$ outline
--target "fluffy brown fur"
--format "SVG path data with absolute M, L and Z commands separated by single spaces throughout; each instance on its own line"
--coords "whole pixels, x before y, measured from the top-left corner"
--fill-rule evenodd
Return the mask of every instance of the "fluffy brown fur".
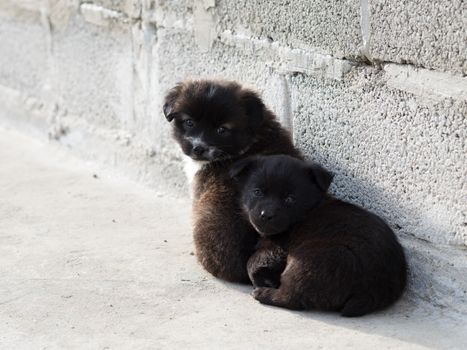
M 193 185 L 193 232 L 197 258 L 204 268 L 216 277 L 233 282 L 250 283 L 246 267 L 249 258 L 254 252 L 258 237 L 255 231 L 244 217 L 239 205 L 237 188 L 228 173 L 229 167 L 233 161 L 253 155 L 286 154 L 301 158 L 300 153 L 293 145 L 290 135 L 277 121 L 273 113 L 267 109 L 257 94 L 233 82 L 199 81 L 191 81 L 178 84 L 168 93 L 164 105 L 164 113 L 167 119 L 173 123 L 173 135 L 185 154 L 195 160 L 205 162 L 196 174 Z

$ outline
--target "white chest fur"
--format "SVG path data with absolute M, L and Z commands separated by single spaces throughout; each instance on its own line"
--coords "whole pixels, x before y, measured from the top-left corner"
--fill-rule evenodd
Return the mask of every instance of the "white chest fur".
M 196 161 L 189 157 L 188 156 L 184 156 L 184 170 L 189 184 L 191 185 L 193 182 L 195 174 L 201 169 L 203 165 L 209 163 L 206 161 Z

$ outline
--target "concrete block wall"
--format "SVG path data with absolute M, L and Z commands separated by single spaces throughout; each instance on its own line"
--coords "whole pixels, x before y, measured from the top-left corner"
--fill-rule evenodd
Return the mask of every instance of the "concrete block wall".
M 339 196 L 373 210 L 386 219 L 398 234 L 407 250 L 411 269 L 410 296 L 467 313 L 467 161 L 467 62 L 466 3 L 461 0 L 334 1 L 214 0 L 1 0 L 0 7 L 0 123 L 23 129 L 63 145 L 81 157 L 99 162 L 170 195 L 184 195 L 188 189 L 181 168 L 179 151 L 170 138 L 169 127 L 161 113 L 161 100 L 166 90 L 181 79 L 210 77 L 233 79 L 259 90 L 270 107 L 293 133 L 295 142 L 309 158 L 318 160 L 337 174 L 332 191 Z

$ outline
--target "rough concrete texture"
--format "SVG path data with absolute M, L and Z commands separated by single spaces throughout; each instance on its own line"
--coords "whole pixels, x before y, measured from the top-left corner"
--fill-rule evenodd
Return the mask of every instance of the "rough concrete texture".
M 131 130 L 133 126 L 132 114 L 132 51 L 131 28 L 118 28 L 111 31 L 109 36 L 103 32 L 107 33 L 106 29 L 92 25 L 86 25 L 81 21 L 77 21 L 73 19 L 67 29 L 54 37 L 54 47 L 52 79 L 51 88 L 52 92 L 60 101 L 60 105 L 66 106 L 66 113 L 83 117 L 83 121 L 94 124 L 99 127 L 115 128 Z M 88 44 L 93 41 L 93 45 Z
M 55 140 L 80 157 L 113 167 L 116 171 L 173 197 L 186 195 L 187 188 L 181 167 L 179 150 L 171 139 L 169 126 L 161 114 L 161 100 L 166 90 L 181 79 L 215 77 L 233 79 L 258 89 L 309 158 L 318 159 L 336 173 L 334 193 L 375 211 L 386 219 L 402 240 L 408 252 L 411 272 L 410 293 L 441 307 L 467 312 L 467 231 L 466 146 L 467 82 L 465 67 L 467 38 L 462 11 L 463 2 L 437 2 L 421 1 L 386 3 L 363 1 L 252 1 L 132 0 L 125 1 L 5 0 L 0 3 L 0 122 Z
M 467 137 L 467 101 L 443 100 L 429 102 L 407 93 L 384 86 L 386 78 L 383 71 L 375 72 L 367 67 L 352 70 L 352 76 L 344 82 L 323 81 L 317 78 L 300 76 L 292 77 L 290 87 L 294 104 L 292 112 L 295 118 L 294 129 L 295 141 L 311 157 L 317 159 L 337 174 L 334 183 L 335 192 L 381 214 L 401 231 L 427 241 L 440 244 L 467 245 L 465 189 L 465 164 L 467 149 L 465 141 Z
M 415 300 L 408 295 L 390 309 L 358 319 L 345 319 L 333 313 L 295 312 L 260 305 L 249 294 L 251 288 L 221 282 L 206 274 L 195 260 L 190 229 L 189 200 L 163 196 L 136 183 L 116 177 L 105 168 L 76 160 L 53 144 L 46 145 L 13 132 L 0 129 L 0 186 L 3 192 L 0 201 L 0 348 L 5 349 L 168 349 L 180 348 L 201 349 L 284 349 L 381 349 L 465 349 L 467 345 L 467 317 Z
M 440 1 L 406 0 L 387 1 L 383 0 L 369 1 L 362 1 L 369 4 L 369 16 L 370 30 L 369 34 L 370 54 L 376 60 L 411 64 L 432 69 L 447 71 L 465 76 L 467 72 L 467 20 L 466 16 L 467 4 L 464 0 L 444 0 Z
M 84 3 L 87 2 L 91 6 L 95 5 L 97 10 L 98 6 L 99 7 L 123 13 L 125 15 L 133 18 L 137 18 L 141 15 L 142 1 L 136 0 L 95 0 L 93 1 L 80 1 Z
M 164 177 L 176 193 L 186 193 L 186 185 L 182 174 L 179 155 L 169 142 L 168 125 L 161 125 L 160 104 L 151 81 L 151 62 L 145 57 L 150 55 L 154 39 L 153 26 L 149 24 L 143 27 L 140 21 L 128 19 L 129 13 L 117 12 L 123 8 L 117 7 L 107 9 L 88 3 L 80 4 L 74 1 L 27 2 L 27 11 L 23 2 L 16 3 L 12 1 L 0 8 L 0 13 L 5 19 L 0 25 L 6 28 L 0 34 L 7 46 L 0 58 L 2 64 L 0 86 L 2 108 L 12 123 L 21 128 L 29 129 L 31 125 L 61 142 L 84 157 L 115 165 L 117 169 L 125 169 L 131 176 L 155 187 L 165 188 L 160 179 Z M 124 7 L 141 6 L 139 2 L 128 1 Z M 31 17 L 36 20 L 35 25 L 22 23 Z M 35 18 L 31 13 L 38 14 Z
M 316 50 L 340 58 L 355 58 L 360 56 L 360 46 L 362 45 L 360 29 L 360 2 L 356 0 L 348 0 L 344 1 L 336 0 L 319 0 L 311 2 L 306 0 L 296 0 L 288 1 L 272 0 L 236 1 L 220 0 L 212 11 L 222 30 L 230 30 L 237 34 L 243 34 L 249 37 L 257 37 L 279 42 L 280 44 L 296 48 L 312 47 Z
M 40 94 L 46 79 L 48 54 L 45 36 L 45 31 L 39 19 L 24 23 L 5 18 L 0 17 L 0 41 L 5 48 L 0 56 L 0 66 L 3 67 L 0 71 L 0 81 L 11 88 L 36 96 Z

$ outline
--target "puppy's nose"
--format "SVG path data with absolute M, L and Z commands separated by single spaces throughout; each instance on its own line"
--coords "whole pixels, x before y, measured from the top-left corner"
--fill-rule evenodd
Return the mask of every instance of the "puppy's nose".
M 202 155 L 205 151 L 205 148 L 202 146 L 198 145 L 193 148 L 193 153 L 198 156 Z
M 263 209 L 260 213 L 261 219 L 265 221 L 269 221 L 274 218 L 274 214 L 272 212 L 264 210 Z

